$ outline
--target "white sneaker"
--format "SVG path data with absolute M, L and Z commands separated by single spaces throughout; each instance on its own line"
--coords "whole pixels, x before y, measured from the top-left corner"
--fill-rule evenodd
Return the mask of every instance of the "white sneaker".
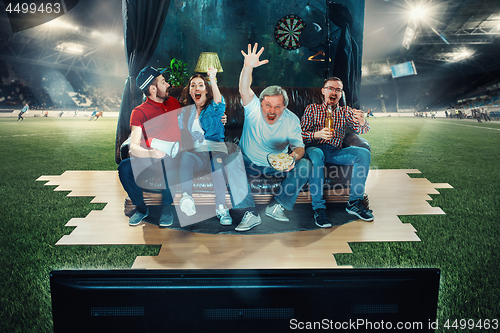
M 195 214 L 196 214 L 196 209 L 194 199 L 190 195 L 185 192 L 184 192 L 180 200 L 180 207 L 181 211 L 185 213 L 187 216 L 191 216 Z
M 266 207 L 265 212 L 266 215 L 273 218 L 274 219 L 280 221 L 288 222 L 289 218 L 286 217 L 284 213 L 284 208 L 281 204 L 277 203 L 272 206 L 270 206 Z
M 251 212 L 250 211 L 246 211 L 241 221 L 235 229 L 237 231 L 246 231 L 262 223 L 261 221 L 261 217 L 259 215 L 255 215 Z
M 219 218 L 221 226 L 222 225 L 231 225 L 232 223 L 232 218 L 229 213 L 229 210 L 225 205 L 219 204 L 216 210 L 217 217 Z

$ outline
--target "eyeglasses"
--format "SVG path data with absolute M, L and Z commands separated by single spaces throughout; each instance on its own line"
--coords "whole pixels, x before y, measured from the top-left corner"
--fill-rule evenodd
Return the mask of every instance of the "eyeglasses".
M 326 87 L 323 88 L 331 92 L 341 93 L 343 90 L 342 88 Z

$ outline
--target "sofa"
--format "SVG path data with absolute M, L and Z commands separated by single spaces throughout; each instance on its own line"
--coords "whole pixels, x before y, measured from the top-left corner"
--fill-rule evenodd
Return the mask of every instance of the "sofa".
M 220 90 L 226 101 L 226 112 L 228 120 L 225 129 L 225 140 L 228 145 L 229 152 L 235 151 L 233 147 L 237 147 L 244 123 L 244 115 L 240 97 L 238 87 L 220 87 Z M 347 202 L 349 197 L 349 189 L 352 166 L 327 165 L 325 172 L 324 198 L 328 202 Z M 301 118 L 307 105 L 314 103 L 322 103 L 323 99 L 320 88 L 284 87 L 289 97 L 289 104 L 287 108 Z M 256 204 L 265 204 L 271 200 L 273 191 L 277 188 L 283 179 L 276 177 L 248 177 L 253 196 Z M 213 192 L 210 174 L 196 174 L 193 183 L 193 197 L 197 205 L 214 204 L 215 196 Z M 146 205 L 161 205 L 161 200 L 160 190 L 163 185 L 162 177 L 148 177 L 143 179 L 139 176 L 137 180 L 138 185 L 144 189 L 144 197 Z M 343 147 L 358 146 L 370 150 L 370 145 L 365 139 L 353 132 L 348 132 L 343 143 Z M 116 150 L 115 158 L 117 162 L 128 157 L 128 141 L 120 142 L 116 141 L 116 146 L 121 148 Z M 118 122 L 117 138 L 126 138 L 130 133 L 130 128 L 119 124 L 129 123 L 130 115 L 119 114 L 127 119 Z M 296 203 L 311 203 L 307 183 L 297 199 Z M 134 212 L 134 207 L 128 197 L 125 202 L 125 212 L 128 216 Z M 179 98 L 182 90 L 181 86 L 172 89 L 170 93 L 172 97 Z M 257 97 L 264 87 L 252 87 Z M 174 204 L 178 204 L 180 193 L 174 197 Z M 365 194 L 364 206 L 369 207 L 368 199 Z M 230 205 L 230 197 L 228 192 L 226 198 L 226 203 Z

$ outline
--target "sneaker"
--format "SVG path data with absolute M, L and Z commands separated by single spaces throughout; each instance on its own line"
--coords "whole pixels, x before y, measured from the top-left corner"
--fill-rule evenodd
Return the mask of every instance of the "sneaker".
M 261 218 L 258 214 L 257 216 L 252 213 L 253 212 L 247 211 L 243 217 L 241 221 L 235 229 L 237 231 L 246 231 L 262 223 Z
M 137 211 L 130 217 L 129 221 L 129 225 L 132 226 L 136 226 L 140 224 L 148 215 L 149 214 L 149 210 L 146 210 L 146 213 L 142 213 L 138 211 Z
M 173 223 L 174 218 L 173 214 L 173 210 L 171 206 L 164 206 L 160 217 L 159 223 L 159 227 L 167 227 L 172 225 Z
M 374 217 L 371 210 L 367 209 L 363 204 L 361 200 L 357 200 L 353 201 L 349 201 L 347 205 L 346 210 L 348 213 L 356 216 L 361 219 L 365 221 L 373 221 Z
M 274 219 L 280 221 L 288 222 L 290 220 L 285 216 L 284 212 L 284 208 L 281 204 L 277 203 L 273 205 L 266 207 L 265 212 L 266 215 L 273 218 Z
M 314 215 L 315 223 L 318 227 L 323 228 L 328 228 L 332 227 L 332 225 L 329 220 L 326 211 L 327 210 L 323 208 L 319 208 L 315 210 L 314 211 Z
M 181 211 L 185 213 L 187 216 L 191 216 L 195 214 L 196 214 L 196 209 L 194 199 L 190 195 L 185 192 L 184 192 L 180 200 L 180 207 Z
M 231 225 L 232 223 L 232 219 L 229 213 L 229 209 L 224 205 L 220 204 L 216 210 L 217 217 L 219 218 L 221 226 L 222 225 Z

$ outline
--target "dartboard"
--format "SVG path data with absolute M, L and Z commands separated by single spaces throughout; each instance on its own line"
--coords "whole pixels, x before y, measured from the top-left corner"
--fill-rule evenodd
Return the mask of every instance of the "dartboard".
M 300 47 L 299 37 L 302 31 L 305 27 L 305 23 L 303 19 L 293 14 L 285 16 L 278 21 L 275 27 L 275 38 L 277 43 L 283 48 L 287 50 L 294 50 Z

